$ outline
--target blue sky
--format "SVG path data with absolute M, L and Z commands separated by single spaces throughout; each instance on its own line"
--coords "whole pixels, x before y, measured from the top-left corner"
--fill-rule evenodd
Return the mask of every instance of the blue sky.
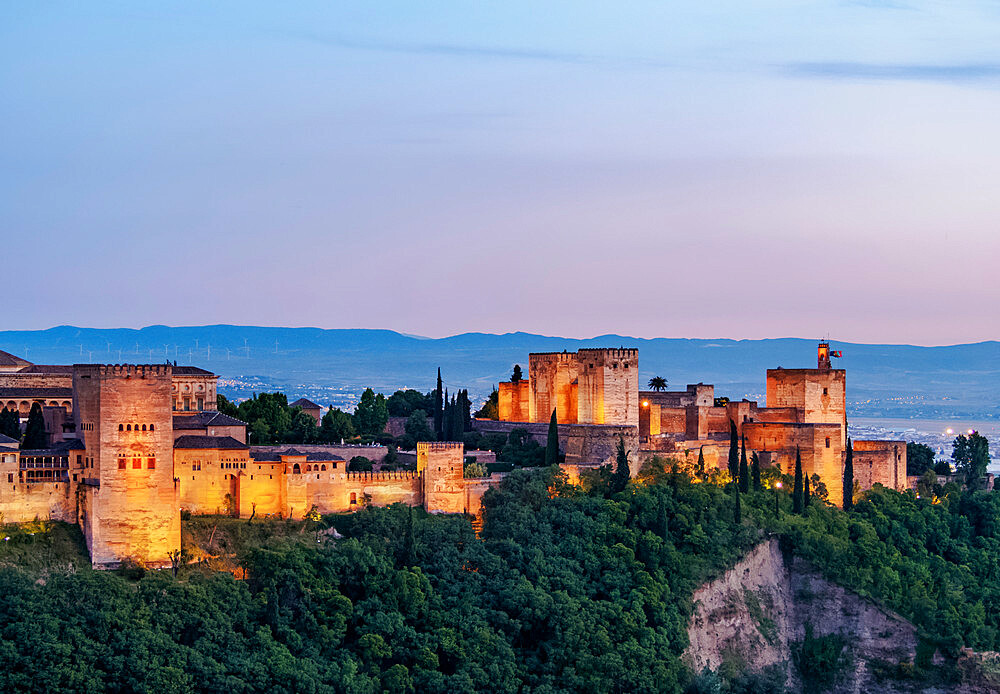
M 847 340 L 935 344 L 994 339 L 999 329 L 997 264 L 1000 248 L 1000 2 L 835 2 L 591 3 L 556 3 L 170 3 L 6 3 L 0 9 L 0 212 L 7 289 L 2 328 L 227 323 L 387 328 L 434 336 L 469 331 L 712 337 L 832 336 Z

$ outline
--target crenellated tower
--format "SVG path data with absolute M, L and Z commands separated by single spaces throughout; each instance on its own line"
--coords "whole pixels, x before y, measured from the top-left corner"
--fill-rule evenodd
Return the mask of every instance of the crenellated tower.
M 153 567 L 171 566 L 170 554 L 180 549 L 179 493 L 173 470 L 172 389 L 172 367 L 168 365 L 74 365 L 73 385 L 77 401 L 75 411 L 76 429 L 85 446 L 78 512 L 80 523 L 94 567 L 114 567 L 128 557 Z

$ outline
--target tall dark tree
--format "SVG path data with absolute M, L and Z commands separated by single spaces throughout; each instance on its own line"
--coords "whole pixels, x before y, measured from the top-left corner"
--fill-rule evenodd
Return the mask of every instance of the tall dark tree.
M 462 412 L 459 403 L 457 395 L 452 397 L 451 406 L 451 412 L 449 424 L 448 437 L 450 441 L 462 441 L 464 433 L 464 421 Z
M 15 440 L 19 441 L 21 437 L 20 420 L 18 412 L 8 408 L 4 408 L 0 413 L 0 434 L 7 436 Z
M 462 423 L 462 433 L 472 431 L 471 420 L 471 403 L 467 389 L 460 390 L 460 408 Z
M 851 439 L 848 437 L 843 476 L 843 508 L 846 512 L 852 510 L 853 506 L 854 476 L 853 461 L 853 445 Z
M 739 442 L 736 425 L 732 419 L 730 421 L 730 445 L 728 457 L 728 469 L 730 476 L 734 483 L 737 483 L 739 470 Z
M 499 416 L 498 406 L 499 396 L 498 390 L 494 387 L 488 399 L 483 404 L 481 408 L 475 412 L 472 416 L 479 419 L 498 420 Z
M 757 453 L 754 451 L 751 456 L 751 466 L 750 464 L 753 489 L 756 493 L 762 490 L 760 471 L 760 461 Z
M 796 455 L 795 469 L 794 476 L 793 499 L 793 513 L 797 514 L 801 514 L 803 510 L 803 476 L 800 450 L 797 448 Z
M 545 454 L 545 466 L 555 465 L 559 463 L 559 443 L 557 417 L 556 410 L 553 409 L 549 424 Z
M 741 498 L 740 493 L 740 484 L 733 484 L 733 511 L 734 521 L 736 524 L 740 524 L 742 520 Z
M 513 370 L 512 376 L 510 378 L 511 383 L 518 383 L 523 379 L 522 370 L 519 364 L 515 364 Z
M 619 434 L 619 441 L 617 445 L 616 460 L 616 466 L 612 476 L 610 486 L 612 493 L 622 492 L 625 489 L 630 478 L 630 474 L 628 456 L 625 446 L 623 436 Z
M 750 475 L 746 451 L 746 441 L 744 435 L 741 442 L 740 464 L 739 471 L 739 485 L 741 493 L 748 493 L 750 488 Z
M 702 445 L 699 449 L 699 454 L 697 462 L 697 470 L 699 475 L 705 475 L 705 469 L 704 446 Z
M 416 542 L 414 530 L 413 517 L 413 508 L 409 506 L 407 514 L 401 551 L 400 561 L 403 566 L 413 566 L 417 564 Z
M 810 501 L 811 494 L 810 493 L 810 479 L 809 475 L 805 475 L 803 481 L 803 508 L 808 508 Z
M 443 439 L 443 422 L 444 412 L 443 385 L 440 366 L 437 373 L 437 382 L 436 389 L 434 393 L 434 432 L 438 440 Z
M 25 429 L 24 437 L 20 447 L 23 449 L 43 449 L 47 447 L 47 438 L 42 410 L 40 404 L 35 401 L 31 407 Z

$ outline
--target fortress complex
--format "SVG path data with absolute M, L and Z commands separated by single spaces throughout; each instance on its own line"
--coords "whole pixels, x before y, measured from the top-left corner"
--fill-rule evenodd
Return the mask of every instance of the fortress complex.
M 201 514 L 224 514 L 245 518 L 269 516 L 302 518 L 313 509 L 321 513 L 350 511 L 367 504 L 385 505 L 400 502 L 435 512 L 479 514 L 483 492 L 501 478 L 464 479 L 464 445 L 459 442 L 418 443 L 416 471 L 350 472 L 347 459 L 359 454 L 379 462 L 388 450 L 380 446 L 247 446 L 245 423 L 216 411 L 216 375 L 202 369 L 169 365 L 84 365 L 38 367 L 0 352 L 0 388 L 8 397 L 3 404 L 26 417 L 32 403 L 39 402 L 45 409 L 49 441 L 45 449 L 19 450 L 15 440 L 0 436 L 0 518 L 5 522 L 25 522 L 40 518 L 76 523 L 81 527 L 94 567 L 113 567 L 130 558 L 152 567 L 168 567 L 180 557 L 180 510 Z
M 387 449 L 373 446 L 247 445 L 246 424 L 216 411 L 216 375 L 200 368 L 167 364 L 40 366 L 0 352 L 0 403 L 26 417 L 32 403 L 42 404 L 49 440 L 45 449 L 19 450 L 16 441 L 0 436 L 0 515 L 4 522 L 24 522 L 39 518 L 73 522 L 81 526 L 94 567 L 113 567 L 130 558 L 151 566 L 168 566 L 180 556 L 180 510 L 247 518 L 269 516 L 301 518 L 314 509 L 321 513 L 352 511 L 366 504 L 385 505 L 398 502 L 436 512 L 479 514 L 484 491 L 500 482 L 502 475 L 464 479 L 464 445 L 457 442 L 418 442 L 415 471 L 351 472 L 347 460 L 359 454 L 379 462 Z M 499 384 L 500 421 L 474 420 L 473 427 L 482 432 L 507 432 L 522 426 L 544 444 L 551 412 L 556 411 L 568 476 L 613 460 L 619 436 L 625 441 L 634 473 L 645 459 L 658 454 L 693 465 L 702 450 L 708 466 L 725 467 L 731 420 L 764 465 L 776 464 L 789 473 L 800 450 L 805 473 L 820 475 L 834 504 L 842 500 L 842 473 L 846 440 L 845 371 L 831 368 L 829 346 L 822 343 L 816 369 L 774 369 L 767 371 L 767 404 L 715 401 L 713 385 L 695 384 L 679 392 L 639 391 L 638 350 L 619 348 L 530 355 L 528 379 Z M 855 441 L 855 477 L 863 490 L 877 483 L 900 490 L 905 484 L 905 441 Z
M 830 345 L 824 342 L 818 345 L 816 368 L 766 370 L 766 407 L 749 400 L 734 402 L 716 399 L 713 385 L 694 384 L 681 391 L 643 391 L 638 389 L 638 352 L 633 349 L 589 349 L 576 352 L 530 354 L 528 376 L 517 382 L 499 383 L 498 407 L 500 423 L 476 422 L 479 431 L 508 431 L 516 425 L 525 426 L 542 444 L 553 409 L 560 427 L 560 440 L 570 464 L 611 461 L 618 433 L 623 434 L 630 449 L 633 472 L 650 456 L 659 455 L 693 465 L 702 452 L 708 467 L 727 467 L 731 421 L 741 438 L 745 437 L 748 453 L 756 450 L 763 466 L 779 465 L 784 472 L 793 472 L 796 454 L 801 455 L 804 474 L 818 474 L 827 488 L 832 503 L 843 502 L 843 469 L 847 440 L 846 397 L 846 371 L 832 368 Z M 877 483 L 897 490 L 906 487 L 906 444 L 902 441 L 854 441 L 854 478 L 864 490 Z M 595 425 L 604 425 L 605 431 L 594 430 Z

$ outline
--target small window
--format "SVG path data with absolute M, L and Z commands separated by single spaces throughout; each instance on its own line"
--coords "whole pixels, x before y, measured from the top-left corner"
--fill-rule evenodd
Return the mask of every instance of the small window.
M 118 470 L 122 470 L 126 469 L 126 459 L 123 457 L 119 457 L 118 462 Z
M 141 469 L 142 465 L 142 462 L 140 457 L 134 457 L 132 463 L 132 469 Z
M 831 439 L 828 437 L 826 437 L 825 442 L 825 446 L 826 448 L 830 448 L 831 446 Z
M 124 426 L 123 424 L 119 424 L 119 431 L 123 431 L 124 430 Z
M 142 426 L 142 431 L 146 431 L 147 429 L 147 427 L 144 423 Z
M 320 468 L 321 470 L 322 471 L 326 471 L 326 467 L 325 464 L 323 466 L 322 464 Z
M 156 430 L 154 429 L 155 425 L 151 424 L 149 426 L 149 430 L 152 431 Z
M 156 469 L 156 462 L 155 457 L 151 457 L 147 459 L 147 469 L 152 470 Z
M 131 424 L 127 424 L 129 425 L 126 425 L 126 431 L 131 431 L 132 429 L 132 428 Z
M 13 483 L 13 473 L 9 473 L 8 476 L 8 481 L 9 483 Z
M 357 494 L 353 491 L 350 495 L 350 504 L 352 505 L 356 505 L 357 503 Z
M 828 395 L 828 390 L 827 388 L 823 388 L 823 394 L 824 396 Z

